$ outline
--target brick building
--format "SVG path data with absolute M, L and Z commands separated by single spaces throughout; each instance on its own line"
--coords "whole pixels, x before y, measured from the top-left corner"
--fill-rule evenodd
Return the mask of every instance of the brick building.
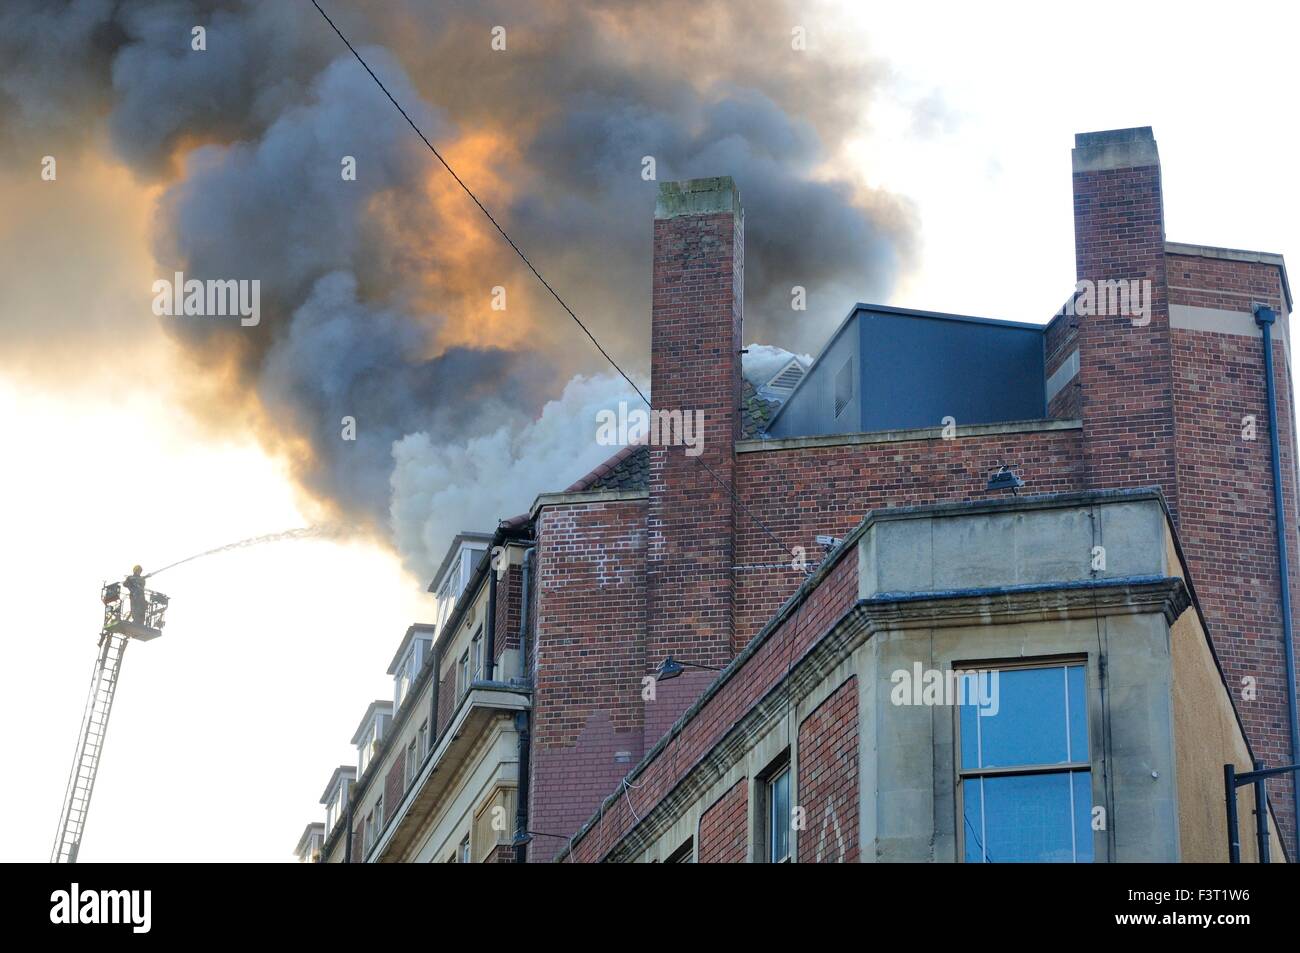
M 1295 527 L 1296 475 L 1289 355 L 1290 292 L 1281 256 L 1166 242 L 1158 154 L 1149 128 L 1079 135 L 1072 155 L 1078 284 L 1065 307 L 1043 326 L 858 305 L 780 407 L 758 395 L 741 374 L 745 224 L 737 190 L 728 178 L 661 184 L 654 222 L 651 364 L 653 410 L 703 414 L 702 453 L 658 443 L 627 448 L 564 491 L 545 494 L 487 539 L 455 607 L 429 638 L 425 661 L 393 715 L 394 735 L 352 785 L 353 823 L 325 831 L 325 857 L 361 859 L 772 860 L 1223 859 L 1222 764 L 1288 763 L 1291 749 L 1263 351 L 1256 314 L 1277 316 L 1272 331 L 1285 528 Z M 897 700 L 893 691 L 912 673 L 959 672 L 958 687 L 997 682 L 1005 708 Z M 1270 784 L 1274 857 L 1294 824 L 1290 783 Z M 378 794 L 386 777 L 388 810 L 371 838 L 355 822 Z M 1022 487 L 1012 496 L 989 477 L 1007 465 Z M 461 668 L 477 637 L 489 647 L 484 665 Z

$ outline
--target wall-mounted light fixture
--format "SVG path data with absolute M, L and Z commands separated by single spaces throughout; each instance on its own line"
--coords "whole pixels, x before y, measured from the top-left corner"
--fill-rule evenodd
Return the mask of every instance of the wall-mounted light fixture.
M 678 660 L 669 654 L 654 671 L 656 681 L 663 681 L 672 679 L 682 675 L 686 667 L 689 667 L 718 672 L 721 668 L 699 664 L 689 661 Z

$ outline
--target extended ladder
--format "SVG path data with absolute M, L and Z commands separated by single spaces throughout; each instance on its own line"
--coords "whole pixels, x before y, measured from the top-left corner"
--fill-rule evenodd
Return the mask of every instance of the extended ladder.
M 125 582 L 129 597 L 123 600 L 123 582 L 106 583 L 101 590 L 103 621 L 98 644 L 98 655 L 92 674 L 89 694 L 85 705 L 74 761 L 67 785 L 58 830 L 50 859 L 54 863 L 76 863 L 102 754 L 127 640 L 151 641 L 161 635 L 169 599 L 164 594 L 144 589 L 139 566 Z
M 98 769 L 128 636 L 119 631 L 106 631 L 102 633 L 100 652 L 94 667 L 78 741 L 76 757 L 68 780 L 58 833 L 51 855 L 52 863 L 75 863 L 77 857 Z

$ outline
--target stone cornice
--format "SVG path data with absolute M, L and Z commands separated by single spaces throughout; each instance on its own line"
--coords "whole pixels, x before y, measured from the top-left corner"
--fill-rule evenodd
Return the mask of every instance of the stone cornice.
M 879 594 L 862 602 L 872 631 L 967 626 L 989 622 L 999 624 L 1160 612 L 1171 625 L 1191 603 L 1190 595 L 1181 577 L 1146 576 L 983 589 L 954 590 L 941 592 Z

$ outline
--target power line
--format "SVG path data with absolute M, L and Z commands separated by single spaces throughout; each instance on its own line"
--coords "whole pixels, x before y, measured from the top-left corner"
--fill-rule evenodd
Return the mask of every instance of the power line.
M 580 328 L 599 352 L 629 385 L 647 406 L 652 408 L 650 401 L 641 389 L 604 348 L 585 324 L 532 263 L 522 250 L 474 193 L 459 176 L 374 72 L 352 44 L 316 0 L 310 0 L 317 10 L 402 116 L 463 191 L 474 203 L 547 291 Z M 699 457 L 693 457 L 726 491 L 731 498 L 752 521 L 777 545 L 794 555 L 795 550 L 785 545 L 763 521 L 759 519 L 739 497 L 732 486 Z

